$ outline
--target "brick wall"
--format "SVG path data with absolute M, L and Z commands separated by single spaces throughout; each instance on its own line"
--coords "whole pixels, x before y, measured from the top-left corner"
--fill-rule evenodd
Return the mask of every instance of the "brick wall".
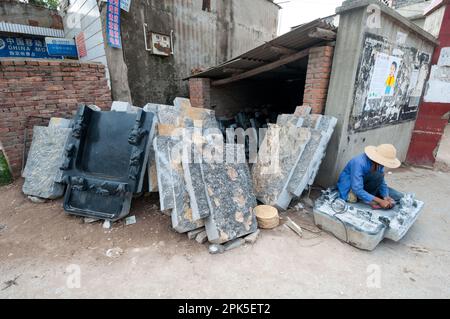
M 210 79 L 202 78 L 193 78 L 189 80 L 189 91 L 191 103 L 193 107 L 206 108 L 210 108 L 211 98 L 211 94 L 210 89 L 211 91 Z
M 312 113 L 319 114 L 323 113 L 325 107 L 333 59 L 334 47 L 329 46 L 312 48 L 309 55 L 304 95 L 303 105 L 308 105 L 312 107 Z
M 20 176 L 22 164 L 24 132 L 26 123 L 30 120 L 30 116 L 57 117 L 71 118 L 76 110 L 79 104 L 94 104 L 106 110 L 111 104 L 111 94 L 105 76 L 105 65 L 93 63 L 82 63 L 62 61 L 20 60 L 2 60 L 0 64 L 0 141 L 6 153 L 14 177 Z

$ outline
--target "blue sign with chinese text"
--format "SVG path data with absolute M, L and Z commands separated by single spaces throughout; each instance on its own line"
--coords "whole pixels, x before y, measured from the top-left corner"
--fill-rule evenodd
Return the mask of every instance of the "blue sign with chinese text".
M 17 36 L 0 36 L 0 57 L 9 57 L 32 58 L 54 59 L 58 57 L 52 57 L 48 55 L 47 48 L 45 42 L 43 38 L 37 38 Z
M 108 42 L 109 46 L 117 48 L 122 48 L 121 42 L 120 27 L 120 6 L 121 0 L 108 0 L 107 9 L 107 18 L 106 16 L 107 24 L 107 34 Z
M 47 47 L 48 54 L 51 56 L 77 57 L 78 57 L 77 47 L 76 46 L 75 41 L 72 39 L 58 38 L 54 38 L 46 37 L 45 40 Z

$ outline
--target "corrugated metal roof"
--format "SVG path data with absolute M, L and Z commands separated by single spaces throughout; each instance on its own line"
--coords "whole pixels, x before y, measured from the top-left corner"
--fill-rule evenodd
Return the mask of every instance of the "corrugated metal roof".
M 59 29 L 46 28 L 42 27 L 38 27 L 25 25 L 8 23 L 4 22 L 0 22 L 0 32 L 4 32 L 20 34 L 36 35 L 40 36 L 53 37 L 64 38 L 64 31 Z
M 310 37 L 309 33 L 315 29 L 320 28 L 330 30 L 337 30 L 331 21 L 333 20 L 331 16 L 328 18 L 318 19 L 300 26 L 287 33 L 272 40 L 235 58 L 217 66 L 200 73 L 191 76 L 186 78 L 197 78 L 201 77 L 206 78 L 219 79 L 228 77 L 235 72 L 233 69 L 250 70 L 263 65 L 279 60 L 283 54 L 275 50 L 271 50 L 272 47 L 280 47 L 296 51 L 300 51 L 325 41 L 324 40 Z

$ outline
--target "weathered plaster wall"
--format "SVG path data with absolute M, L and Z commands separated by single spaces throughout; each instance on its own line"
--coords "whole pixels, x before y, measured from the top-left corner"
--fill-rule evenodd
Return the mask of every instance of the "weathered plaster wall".
M 171 103 L 176 96 L 188 96 L 188 82 L 182 80 L 191 74 L 192 70 L 198 68 L 206 68 L 216 65 L 267 41 L 271 39 L 276 35 L 277 26 L 278 6 L 266 0 L 229 0 L 211 1 L 211 11 L 202 11 L 202 0 L 147 0 L 145 1 L 133 1 L 129 13 L 122 12 L 122 35 L 124 59 L 128 69 L 129 85 L 133 103 L 140 106 L 149 102 L 162 103 Z M 143 23 L 147 23 L 148 30 L 169 35 L 172 29 L 174 32 L 174 56 L 166 57 L 156 56 L 145 50 Z M 115 67 L 109 63 L 110 68 Z
M 2 0 L 0 3 L 0 21 L 17 24 L 29 25 L 34 26 L 58 29 L 63 29 L 62 19 L 57 11 L 51 10 L 37 6 L 20 3 L 16 1 L 6 1 Z
M 442 2 L 427 15 L 427 21 L 433 21 L 425 25 L 432 27 L 432 31 L 438 34 L 439 44 L 434 53 L 432 60 L 432 68 L 424 98 L 421 104 L 408 153 L 407 161 L 412 164 L 428 165 L 431 166 L 435 163 L 439 145 L 450 116 L 450 14 L 450 1 L 447 0 Z
M 370 85 L 363 84 L 370 82 L 374 71 L 364 71 L 368 66 L 365 62 L 365 41 L 368 34 L 374 35 L 389 44 L 390 50 L 389 55 L 395 55 L 409 47 L 415 49 L 418 56 L 423 53 L 431 56 L 434 46 L 434 38 L 389 8 L 382 6 L 382 10 L 368 10 L 368 5 L 375 4 L 380 8 L 379 2 L 367 0 L 368 1 L 346 1 L 338 11 L 340 15 L 340 21 L 325 114 L 338 117 L 338 125 L 334 134 L 318 179 L 319 183 L 327 186 L 335 183 L 342 169 L 351 158 L 363 152 L 365 146 L 386 143 L 392 143 L 397 147 L 399 160 L 405 160 L 415 121 L 415 115 L 402 119 L 400 113 L 388 115 L 390 108 L 386 106 L 386 98 L 380 98 L 376 104 L 370 106 L 375 112 L 369 116 L 358 116 L 364 113 L 367 103 L 358 103 L 366 100 L 367 91 Z M 405 109 L 404 102 L 409 101 L 407 93 L 409 86 L 411 66 L 403 66 L 407 72 L 401 80 L 407 82 L 403 86 L 400 80 L 395 86 L 394 93 L 391 103 L 395 108 Z M 379 122 L 373 125 L 373 115 L 389 120 Z M 398 39 L 399 33 L 408 35 L 403 44 L 399 43 Z M 380 24 L 373 24 L 373 14 L 378 14 Z M 360 130 L 355 124 L 356 117 L 364 129 Z

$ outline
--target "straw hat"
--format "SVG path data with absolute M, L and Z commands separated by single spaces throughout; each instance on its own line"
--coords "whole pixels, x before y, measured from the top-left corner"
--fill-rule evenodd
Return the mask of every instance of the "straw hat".
M 368 157 L 373 161 L 378 164 L 382 165 L 388 168 L 394 169 L 401 166 L 401 162 L 397 158 L 397 153 L 396 149 L 393 145 L 389 144 L 382 144 L 377 147 L 373 146 L 369 146 L 365 148 L 365 152 Z

